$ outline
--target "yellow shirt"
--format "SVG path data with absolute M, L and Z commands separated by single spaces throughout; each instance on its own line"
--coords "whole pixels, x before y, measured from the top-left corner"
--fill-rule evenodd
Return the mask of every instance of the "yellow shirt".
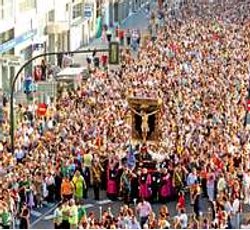
M 78 208 L 75 204 L 74 206 L 70 207 L 69 211 L 70 213 L 69 219 L 69 223 L 73 225 L 77 225 L 78 223 Z

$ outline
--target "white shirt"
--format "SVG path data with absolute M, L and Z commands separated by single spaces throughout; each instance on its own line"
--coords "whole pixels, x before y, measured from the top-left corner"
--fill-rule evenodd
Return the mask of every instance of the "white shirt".
M 226 182 L 224 178 L 220 178 L 218 182 L 217 187 L 218 191 L 223 191 L 226 187 Z
M 51 129 L 53 128 L 53 121 L 51 120 L 49 120 L 47 124 L 48 128 Z
M 15 151 L 16 159 L 20 159 L 20 160 L 24 157 L 24 153 L 22 149 L 17 150 Z
M 31 127 L 30 126 L 27 130 L 28 135 L 31 135 L 33 132 L 33 128 Z
M 49 185 L 53 185 L 55 182 L 54 177 L 52 176 L 48 177 L 46 179 L 46 184 Z
M 187 184 L 188 186 L 193 185 L 197 182 L 197 175 L 195 175 L 192 173 L 191 172 L 188 176 L 187 180 Z
M 137 211 L 139 212 L 139 216 L 142 217 L 150 216 L 148 215 L 151 213 L 152 209 L 150 203 L 146 201 L 142 202 L 144 203 L 139 203 L 137 207 Z
M 131 220 L 128 226 L 128 229 L 140 229 L 140 226 L 138 222 L 136 221 L 135 220 L 133 224 Z
M 250 175 L 249 177 L 248 173 L 244 173 L 243 176 L 243 185 L 249 188 L 250 186 Z
M 235 214 L 239 212 L 239 210 L 240 204 L 239 199 L 235 199 L 233 202 L 233 206 L 232 204 L 233 209 L 233 213 Z
M 188 224 L 188 217 L 186 213 L 182 213 L 179 218 L 180 219 L 181 227 L 183 228 L 187 228 Z

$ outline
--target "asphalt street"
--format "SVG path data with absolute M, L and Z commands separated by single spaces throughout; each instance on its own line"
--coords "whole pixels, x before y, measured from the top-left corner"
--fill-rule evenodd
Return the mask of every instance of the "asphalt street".
M 88 212 L 93 211 L 98 219 L 100 212 L 100 206 L 102 211 L 107 210 L 110 208 L 112 213 L 114 214 L 118 214 L 119 212 L 120 207 L 123 203 L 120 201 L 112 201 L 108 199 L 107 199 L 105 191 L 102 191 L 101 194 L 100 201 L 94 201 L 93 198 L 93 192 L 94 191 L 90 190 L 89 197 L 85 202 L 84 206 Z M 31 227 L 35 229 L 43 229 L 41 228 L 49 229 L 53 228 L 53 213 L 56 205 L 53 206 L 55 207 L 51 207 L 50 211 L 44 209 L 44 213 L 38 217 L 34 217 L 32 216 L 33 221 L 34 221 Z M 173 217 L 177 214 L 176 211 L 176 201 L 171 201 L 166 203 L 170 213 L 171 218 L 172 217 Z M 207 201 L 208 200 L 204 198 L 202 199 L 201 200 L 201 211 L 206 214 L 209 209 L 209 205 Z M 153 209 L 157 215 L 159 208 L 160 208 L 162 204 L 157 203 L 152 205 Z M 191 216 L 192 210 L 192 206 L 188 205 L 187 206 L 187 211 Z M 189 199 L 187 195 L 186 200 L 187 198 L 187 204 L 190 204 Z M 133 203 L 130 207 L 134 207 Z M 40 212 L 36 211 L 35 213 L 37 214 Z

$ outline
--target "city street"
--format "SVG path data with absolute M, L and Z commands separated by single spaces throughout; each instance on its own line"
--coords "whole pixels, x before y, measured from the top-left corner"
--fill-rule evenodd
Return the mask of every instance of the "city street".
M 41 209 L 36 209 L 31 212 L 31 223 L 32 221 L 31 227 L 36 229 L 47 228 L 45 229 L 53 228 L 52 216 L 54 209 L 58 205 L 54 204 L 49 206 L 45 205 L 45 207 Z M 149 18 L 145 11 L 145 8 L 141 8 L 136 12 L 132 13 L 129 17 L 122 22 L 121 27 L 123 29 L 140 29 L 142 32 L 147 30 L 148 25 L 149 21 Z M 119 202 L 112 202 L 106 199 L 105 193 L 102 193 L 102 201 L 98 202 L 94 202 L 94 201 L 90 199 L 86 200 L 86 204 L 85 207 L 90 211 L 94 211 L 98 214 L 100 205 L 102 205 L 104 210 L 110 207 L 116 212 L 121 203 Z M 81 49 L 108 48 L 108 45 L 103 43 L 101 38 L 92 41 L 90 45 L 86 47 L 82 47 Z M 74 62 L 77 64 L 86 64 L 86 57 L 89 55 L 79 54 L 75 54 L 74 57 Z M 155 6 L 154 0 L 150 7 L 154 10 Z M 169 205 L 175 207 L 176 203 L 173 202 Z M 159 205 L 154 205 L 155 209 L 157 209 Z
M 121 27 L 120 28 L 125 30 L 128 29 L 139 29 L 142 33 L 146 32 L 148 27 L 149 21 L 149 14 L 146 13 L 145 6 L 141 8 L 136 12 L 131 13 L 128 18 L 127 18 L 121 23 Z M 97 38 L 99 39 L 94 39 L 90 44 L 89 46 L 85 46 L 80 49 L 104 49 L 108 48 L 108 43 L 102 41 L 102 38 Z M 87 57 L 91 55 L 92 54 L 75 54 L 73 59 L 74 59 L 75 64 L 85 65 L 87 64 L 86 59 Z M 151 3 L 151 9 L 155 9 L 156 5 L 154 0 Z
M 30 1 L 20 0 L 21 4 L 13 0 L 0 3 L 1 20 L 0 35 L 0 88 L 2 100 L 0 104 L 1 132 L 6 135 L 0 142 L 0 229 L 197 229 L 250 229 L 250 137 L 248 117 L 250 113 L 250 57 L 249 53 L 250 35 L 250 1 L 229 0 L 225 1 L 173 0 L 55 0 L 45 5 L 42 0 Z M 54 67 L 59 69 L 57 74 Z
M 90 193 L 90 198 L 86 200 L 84 206 L 88 212 L 92 211 L 98 216 L 100 212 L 100 207 L 102 207 L 102 210 L 108 210 L 108 208 L 111 208 L 111 212 L 114 214 L 118 213 L 122 202 L 118 201 L 112 201 L 106 198 L 106 194 L 103 190 L 102 192 L 100 201 L 94 201 L 91 197 L 93 197 L 93 192 L 91 189 Z M 33 220 L 32 228 L 39 229 L 45 228 L 46 229 L 53 229 L 53 220 L 52 222 L 54 208 L 51 208 L 50 211 L 44 209 L 43 212 L 42 216 L 36 216 Z M 176 201 L 172 201 L 167 203 L 168 208 L 170 213 L 170 216 L 173 217 L 176 215 Z M 202 199 L 202 211 L 208 210 L 208 203 L 206 199 Z M 153 204 L 153 208 L 155 212 L 156 213 L 157 213 L 162 204 Z M 192 213 L 192 208 L 191 206 L 187 206 L 187 213 Z M 131 204 L 131 208 L 135 206 Z M 35 212 L 36 215 L 39 212 Z

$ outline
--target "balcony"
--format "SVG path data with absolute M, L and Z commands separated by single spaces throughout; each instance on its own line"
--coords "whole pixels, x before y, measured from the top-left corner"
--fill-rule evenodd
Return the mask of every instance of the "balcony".
M 67 32 L 70 28 L 69 22 L 65 21 L 61 22 L 52 22 L 48 23 L 45 29 L 45 34 L 58 34 L 62 33 Z

